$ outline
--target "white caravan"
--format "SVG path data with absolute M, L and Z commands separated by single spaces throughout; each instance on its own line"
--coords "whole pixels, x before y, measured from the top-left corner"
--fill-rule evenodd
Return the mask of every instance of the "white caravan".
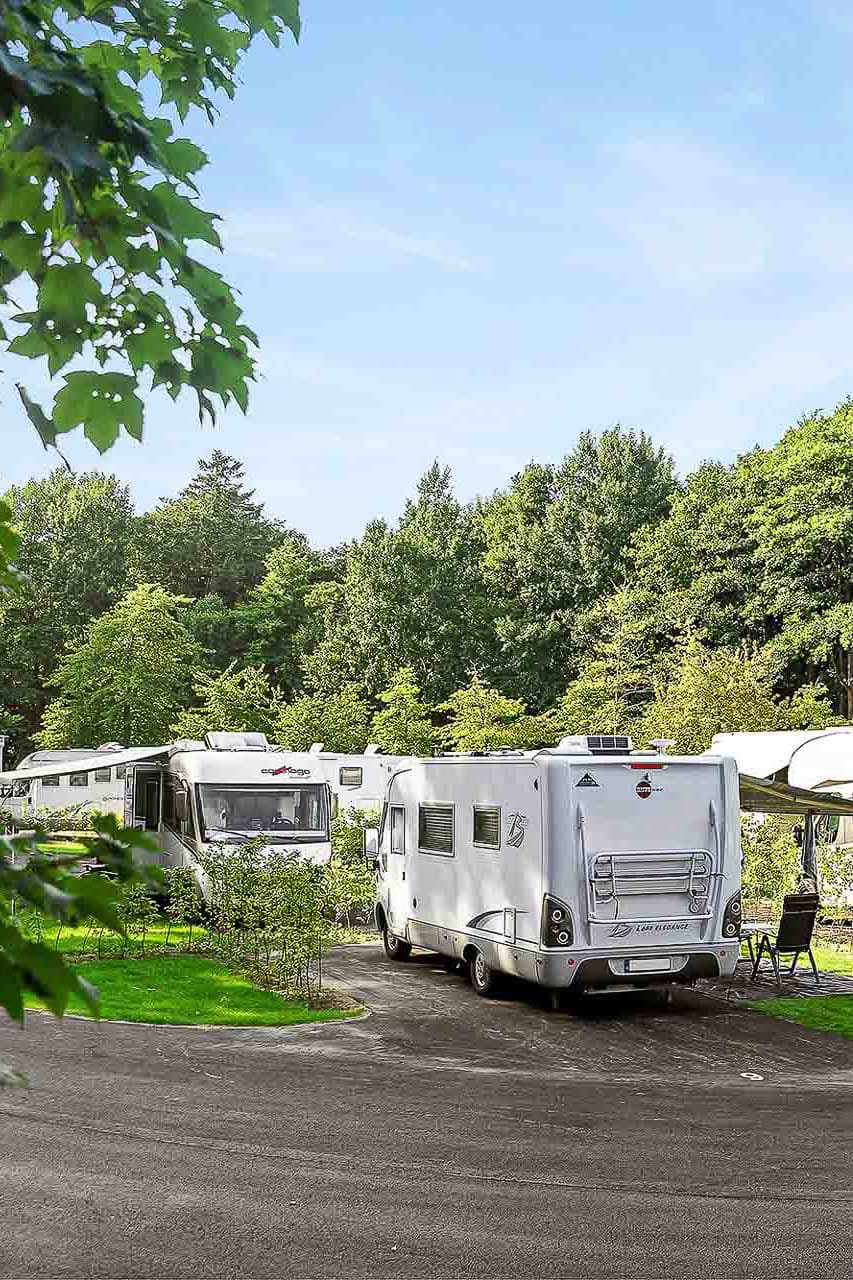
M 154 834 L 161 852 L 151 858 L 167 866 L 191 865 L 204 886 L 200 863 L 208 849 L 223 844 L 238 845 L 262 834 L 270 850 L 291 852 L 318 864 L 327 861 L 331 853 L 331 821 L 337 808 L 379 811 L 389 778 L 404 758 L 381 756 L 374 746 L 361 755 L 325 752 L 319 743 L 309 752 L 285 751 L 270 745 L 262 733 L 211 733 L 202 741 L 180 741 L 169 746 L 124 749 L 113 744 L 98 749 L 38 754 L 27 758 L 18 770 L 0 775 L 0 783 L 17 796 L 16 817 L 30 817 L 43 807 L 63 808 L 70 790 L 78 806 L 121 814 L 125 823 Z M 74 770 L 66 776 L 56 772 L 63 767 Z
M 128 762 L 165 750 L 161 748 L 139 748 L 128 751 L 118 744 L 108 743 L 95 748 L 55 750 L 37 750 L 24 757 L 13 772 L 0 775 L 0 809 L 8 810 L 18 821 L 36 818 L 41 813 L 67 809 L 80 811 L 93 810 L 122 815 L 125 807 L 125 778 Z
M 366 851 L 378 854 L 377 922 L 390 957 L 405 960 L 413 944 L 468 963 L 475 990 L 489 995 L 498 973 L 510 973 L 552 989 L 622 989 L 733 974 L 739 949 L 741 859 L 738 774 L 734 760 L 711 757 L 673 757 L 633 752 L 628 737 L 565 738 L 558 747 L 535 752 L 443 757 L 407 763 L 395 773 L 388 787 L 380 831 L 367 834 Z

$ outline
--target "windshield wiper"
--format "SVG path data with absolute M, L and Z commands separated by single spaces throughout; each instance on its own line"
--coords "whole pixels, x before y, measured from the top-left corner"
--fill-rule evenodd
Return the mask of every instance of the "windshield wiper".
M 211 829 L 210 834 L 214 836 L 218 834 L 225 834 L 238 837 L 243 842 L 247 842 L 255 838 L 244 831 L 220 827 L 220 828 Z

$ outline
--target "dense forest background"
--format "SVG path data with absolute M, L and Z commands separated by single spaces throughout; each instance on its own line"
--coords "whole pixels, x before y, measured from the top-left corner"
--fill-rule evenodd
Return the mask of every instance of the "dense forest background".
M 360 540 L 319 550 L 252 499 L 239 461 L 215 450 L 180 493 L 137 515 L 127 489 L 108 473 L 56 471 L 7 492 L 23 542 L 20 563 L 27 578 L 21 593 L 0 597 L 0 731 L 10 735 L 10 761 L 37 745 L 154 744 L 215 729 L 257 729 L 294 750 L 322 740 L 329 749 L 361 750 L 369 739 L 394 752 L 540 745 L 569 732 L 630 731 L 639 741 L 669 737 L 683 750 L 702 750 L 716 730 L 821 726 L 853 718 L 853 401 L 828 414 L 816 413 L 787 431 L 774 447 L 749 451 L 730 465 L 710 461 L 680 480 L 667 453 L 642 432 L 613 429 L 583 436 L 559 465 L 531 463 L 503 490 L 464 505 L 455 498 L 450 471 L 433 465 L 394 524 L 372 520 Z

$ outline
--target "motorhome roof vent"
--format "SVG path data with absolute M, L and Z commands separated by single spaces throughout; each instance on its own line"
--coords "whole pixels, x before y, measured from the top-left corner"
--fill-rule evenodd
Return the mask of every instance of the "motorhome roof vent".
M 96 749 L 96 753 L 105 752 L 116 752 L 125 750 L 125 748 L 122 744 L 115 742 L 109 742 L 99 745 Z
M 174 755 L 178 753 L 194 751 L 202 751 L 206 749 L 206 745 L 203 741 L 188 739 L 180 739 L 169 745 L 168 753 L 170 758 Z
M 266 751 L 269 745 L 265 734 L 253 732 L 213 732 L 205 735 L 205 743 L 208 749 L 224 751 Z
M 378 744 L 372 743 L 367 743 L 364 754 L 369 756 L 381 754 L 381 748 Z
M 324 744 L 321 742 L 317 743 L 313 743 L 310 749 L 310 754 L 319 754 L 323 752 L 324 748 Z

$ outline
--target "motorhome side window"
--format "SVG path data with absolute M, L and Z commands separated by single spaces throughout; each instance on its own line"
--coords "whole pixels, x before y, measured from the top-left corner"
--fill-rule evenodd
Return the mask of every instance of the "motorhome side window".
M 392 854 L 405 854 L 405 808 L 401 806 L 390 806 L 390 850 Z
M 69 784 L 72 787 L 88 787 L 88 773 L 83 772 L 81 773 L 75 773 L 70 775 Z
M 361 787 L 363 780 L 363 771 L 361 767 L 341 767 L 339 771 L 339 785 L 343 787 Z
M 501 811 L 499 807 L 475 806 L 473 808 L 473 843 L 477 846 L 497 850 L 501 848 Z
M 42 787 L 58 787 L 60 784 L 60 780 L 59 776 L 53 776 L 51 777 L 46 777 L 42 779 Z
M 115 773 L 116 780 L 119 781 L 125 780 L 127 771 L 127 765 L 119 765 L 121 766 L 116 766 Z
M 167 775 L 164 781 L 163 800 L 163 823 L 179 835 L 194 841 L 196 837 L 192 810 L 189 795 L 179 778 L 175 775 Z M 176 808 L 176 796 L 179 793 L 186 796 L 186 817 L 182 819 L 178 818 Z
M 108 768 L 99 768 L 94 771 L 94 780 L 97 782 L 109 782 L 111 779 L 111 770 Z
M 172 829 L 176 829 L 175 812 L 175 778 L 171 775 L 167 775 L 164 780 L 163 799 L 163 821 L 164 825 Z
M 419 850 L 450 856 L 454 854 L 454 805 L 419 805 Z

